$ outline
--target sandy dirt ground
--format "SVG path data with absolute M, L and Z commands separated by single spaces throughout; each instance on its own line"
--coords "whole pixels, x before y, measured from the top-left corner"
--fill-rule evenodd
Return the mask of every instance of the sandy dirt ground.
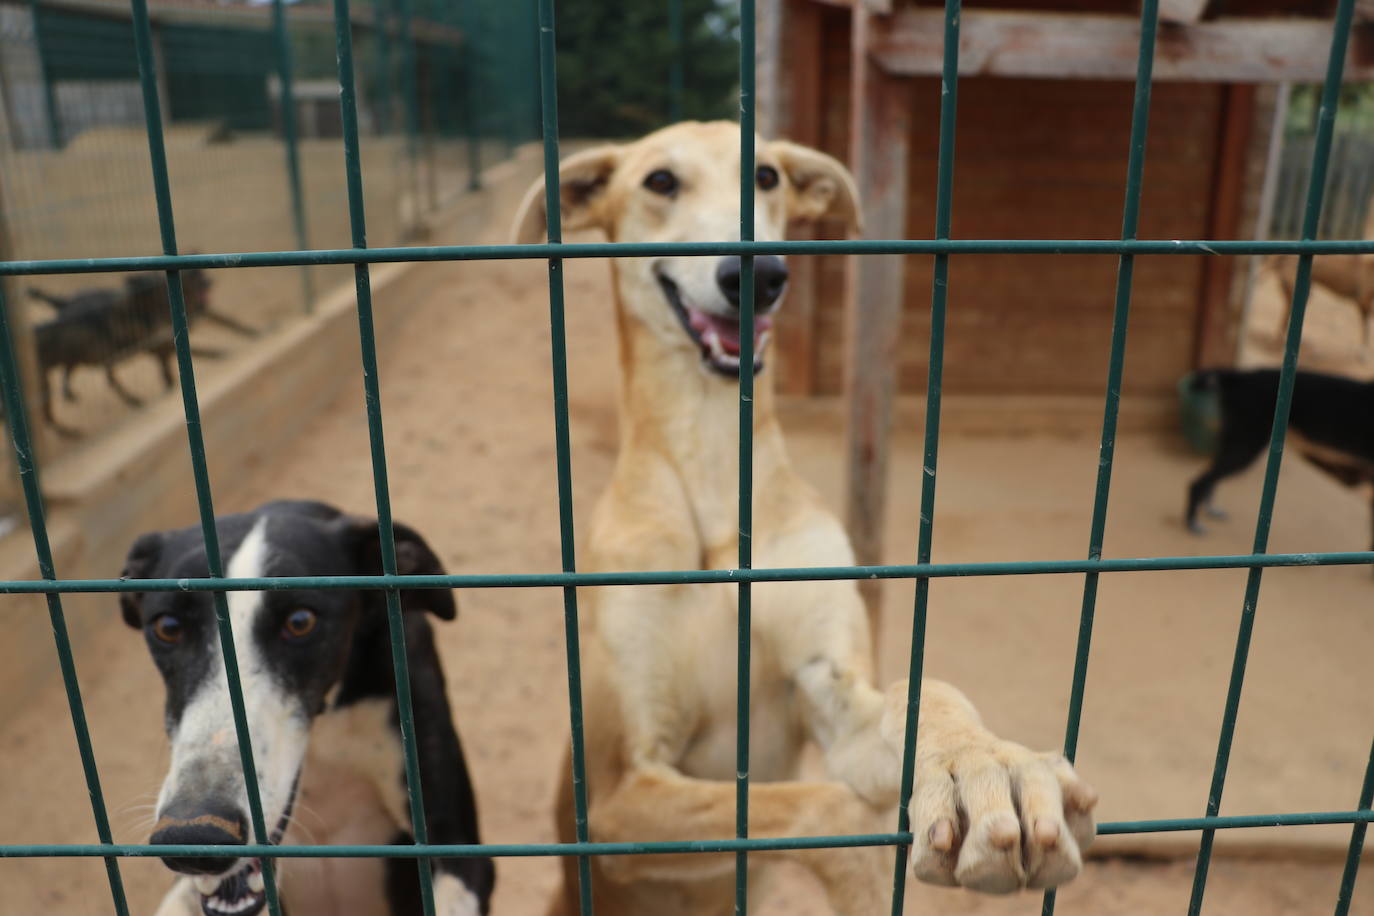
M 395 515 L 426 534 L 452 572 L 554 571 L 559 564 L 545 269 L 541 263 L 501 262 L 422 265 L 386 292 L 410 314 L 382 343 L 381 377 Z M 1102 577 L 1079 760 L 1082 771 L 1101 790 L 1103 820 L 1201 815 L 1241 607 L 1243 571 L 1113 574 Z M 1351 809 L 1368 754 L 1374 702 L 1368 682 L 1374 631 L 1368 568 L 1282 569 L 1266 573 L 1223 813 Z M 556 590 L 486 590 L 463 592 L 459 620 L 438 629 L 450 694 L 472 767 L 488 842 L 552 841 L 550 807 L 568 729 L 561 598 Z M 1038 747 L 1061 743 L 1083 583 L 1080 575 L 940 580 L 933 584 L 926 671 L 964 686 L 994 729 Z M 942 442 L 935 534 L 936 561 L 1077 558 L 1086 551 L 1097 438 L 951 436 Z M 145 842 L 166 753 L 160 725 L 161 688 L 140 637 L 117 623 L 112 599 L 70 600 L 71 613 L 108 617 L 105 630 L 79 647 L 78 664 L 117 840 Z M 1234 515 L 1203 540 L 1186 534 L 1179 520 L 1184 486 L 1201 463 L 1170 438 L 1140 435 L 1120 440 L 1106 548 L 1109 557 L 1247 552 L 1258 493 L 1258 469 L 1222 486 L 1219 499 Z M 0 843 L 91 842 L 95 837 L 63 696 L 54 684 L 0 732 Z M 1349 828 L 1294 828 L 1223 834 L 1207 897 L 1206 913 L 1263 916 L 1330 912 Z M 373 499 L 359 371 L 351 354 L 340 356 L 337 403 L 307 424 L 293 449 L 217 491 L 220 511 L 243 509 L 273 497 L 317 497 L 364 512 Z M 575 509 L 582 525 L 611 468 L 616 439 L 613 331 L 605 263 L 569 262 L 567 274 Z M 1060 913 L 1110 915 L 1184 912 L 1197 834 L 1103 842 L 1083 877 L 1060 895 Z M 1277 551 L 1353 549 L 1368 544 L 1369 505 L 1296 461 L 1284 466 L 1271 548 Z M 97 860 L 0 860 L 0 913 L 76 916 L 111 912 L 102 866 Z M 808 404 L 784 412 L 794 461 L 839 506 L 843 417 L 833 406 Z M 897 434 L 887 550 L 893 563 L 914 557 L 920 448 L 913 427 Z M 553 860 L 512 859 L 499 863 L 497 916 L 540 916 L 558 872 Z M 1040 912 L 1038 895 L 985 899 L 964 892 L 922 888 L 909 895 L 908 913 L 1025 914 Z M 881 664 L 885 680 L 900 676 L 909 654 L 911 583 L 887 583 Z M 823 914 L 815 886 L 798 871 L 752 909 L 768 916 Z M 170 878 L 155 860 L 121 863 L 135 913 L 150 913 Z M 1374 915 L 1374 877 L 1365 875 L 1352 912 Z M 518 189 L 508 189 L 496 212 L 507 212 Z

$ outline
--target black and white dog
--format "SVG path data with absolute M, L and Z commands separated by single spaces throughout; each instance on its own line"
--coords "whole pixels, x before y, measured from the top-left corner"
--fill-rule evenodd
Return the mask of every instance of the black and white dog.
M 227 594 L 265 819 L 274 842 L 325 844 L 384 844 L 413 842 L 383 592 L 304 589 Z M 158 799 L 152 843 L 235 845 L 251 842 L 247 797 L 210 592 L 123 593 L 121 603 L 125 622 L 142 630 L 166 686 L 166 725 L 172 760 Z M 282 501 L 216 520 L 229 577 L 368 575 L 382 572 L 377 524 L 316 502 Z M 433 844 L 480 843 L 473 791 L 445 693 L 444 679 L 426 610 L 447 621 L 455 617 L 455 599 L 448 589 L 414 589 L 401 592 L 426 819 Z M 421 913 L 415 859 L 386 859 L 277 860 L 283 900 L 290 916 Z M 158 909 L 159 916 L 255 916 L 266 904 L 260 859 L 205 857 L 164 859 L 181 877 Z M 132 545 L 123 575 L 128 578 L 195 578 L 209 575 L 199 527 L 143 535 Z M 494 866 L 489 858 L 434 859 L 436 906 L 440 916 L 487 914 L 494 881 Z M 404 574 L 442 574 L 439 560 L 418 533 L 399 524 L 394 527 L 399 571 Z
M 1374 481 L 1374 382 L 1363 382 L 1339 376 L 1300 370 L 1296 375 L 1287 436 L 1289 444 L 1306 459 L 1347 486 Z M 1188 385 L 1192 391 L 1216 396 L 1220 419 L 1218 445 L 1211 465 L 1189 485 L 1185 518 L 1189 528 L 1198 534 L 1203 530 L 1197 518 L 1199 510 L 1209 506 L 1217 482 L 1245 469 L 1264 451 L 1269 442 L 1279 382 L 1279 369 L 1236 370 L 1216 369 L 1196 372 Z

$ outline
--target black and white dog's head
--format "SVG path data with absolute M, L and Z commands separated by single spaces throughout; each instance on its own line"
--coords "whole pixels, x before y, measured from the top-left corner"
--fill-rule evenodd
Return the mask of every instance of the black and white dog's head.
M 354 637 L 369 614 L 384 614 L 384 593 L 375 591 L 309 589 L 226 594 L 265 819 L 273 843 L 279 841 L 289 822 L 312 721 L 329 704 L 351 661 Z M 166 686 L 166 727 L 171 743 L 171 763 L 159 796 L 152 843 L 233 845 L 252 841 L 247 796 L 211 592 L 124 592 L 120 601 L 125 622 L 142 630 Z M 228 577 L 370 575 L 382 573 L 377 522 L 350 516 L 318 502 L 282 501 L 216 520 Z M 169 868 L 193 876 L 205 916 L 253 916 L 266 904 L 258 859 L 204 857 L 165 859 Z M 197 527 L 142 535 L 131 548 L 123 575 L 128 578 L 197 578 L 209 575 L 201 532 Z M 403 574 L 443 573 L 439 560 L 416 531 L 395 525 L 398 570 Z M 446 620 L 455 617 L 454 598 L 449 589 L 404 590 L 400 597 L 406 610 L 427 610 Z

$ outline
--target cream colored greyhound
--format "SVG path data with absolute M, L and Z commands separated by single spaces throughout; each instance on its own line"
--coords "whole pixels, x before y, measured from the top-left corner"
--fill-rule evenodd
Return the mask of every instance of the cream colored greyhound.
M 738 257 L 666 257 L 612 260 L 621 362 L 620 449 L 612 480 L 595 511 L 584 559 L 586 569 L 600 571 L 730 568 L 737 559 Z M 736 586 L 720 584 L 594 588 L 583 625 L 583 662 L 590 834 L 593 841 L 707 840 L 731 837 L 735 828 Z M 763 583 L 754 587 L 750 834 L 759 837 L 866 833 L 895 827 L 907 682 L 879 691 L 872 682 L 869 622 L 854 581 Z M 1074 878 L 1093 833 L 1094 794 L 1059 754 L 1034 752 L 987 732 L 970 702 L 951 685 L 926 679 L 922 688 L 911 865 L 921 880 L 991 892 L 1054 886 Z M 569 230 L 598 226 L 614 241 L 677 242 L 738 239 L 739 131 L 735 124 L 681 123 L 628 145 L 598 147 L 572 155 L 560 165 L 562 224 Z M 852 550 L 839 522 L 789 464 L 775 408 L 771 373 L 756 379 L 753 560 L 758 568 L 852 565 Z M 596 911 L 613 916 L 672 916 L 731 912 L 733 858 L 727 855 L 595 857 L 592 864 Z M 857 198 L 851 175 L 833 158 L 788 142 L 757 143 L 756 238 L 779 240 L 789 220 L 836 216 L 858 228 Z M 836 913 L 871 916 L 890 906 L 892 851 L 879 847 L 753 854 L 754 865 L 791 858 L 818 876 Z M 755 337 L 762 355 L 787 273 L 781 258 L 757 256 Z M 538 242 L 546 225 L 541 181 L 528 192 L 516 221 L 517 242 Z M 808 739 L 822 750 L 829 778 L 800 782 L 799 765 Z M 576 913 L 576 864 L 565 860 L 564 885 L 550 913 Z M 563 770 L 557 822 L 562 840 L 573 840 L 572 789 Z

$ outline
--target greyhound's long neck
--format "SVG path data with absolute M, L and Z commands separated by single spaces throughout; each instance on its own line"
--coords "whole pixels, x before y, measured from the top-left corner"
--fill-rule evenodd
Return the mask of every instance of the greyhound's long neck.
M 620 462 L 646 460 L 668 466 L 680 484 L 693 517 L 690 521 L 701 536 L 702 563 L 708 567 L 735 566 L 738 529 L 739 389 L 736 380 L 705 371 L 694 348 L 666 343 L 635 320 L 616 302 L 621 363 Z M 783 442 L 777 419 L 771 369 L 755 377 L 753 424 L 754 479 L 756 492 L 766 486 L 770 476 L 787 465 Z

